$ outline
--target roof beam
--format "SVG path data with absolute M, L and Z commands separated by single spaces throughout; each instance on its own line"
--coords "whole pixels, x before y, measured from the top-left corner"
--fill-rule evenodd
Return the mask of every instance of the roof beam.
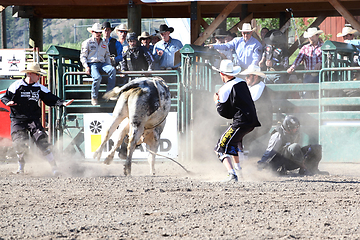
M 194 43 L 196 45 L 202 45 L 205 41 L 205 40 L 211 36 L 211 35 L 215 30 L 227 17 L 237 6 L 240 3 L 236 2 L 230 2 L 209 26 L 203 33 L 203 35 L 197 39 Z
M 360 24 L 348 10 L 337 0 L 328 0 L 331 5 L 349 22 L 352 26 L 354 28 L 359 31 L 360 31 Z
M 316 27 L 320 25 L 326 18 L 326 16 L 318 16 L 314 22 L 310 25 L 309 26 L 308 28 Z M 293 45 L 289 48 L 289 56 L 291 56 L 299 46 L 299 41 L 295 41 Z M 298 38 L 300 38 L 300 42 L 304 42 L 306 40 L 304 39 L 303 34 Z
M 253 13 L 251 13 L 242 20 L 232 27 L 229 31 L 232 33 L 237 33 L 238 29 L 239 26 L 240 28 L 243 24 L 244 23 L 249 23 L 253 18 Z

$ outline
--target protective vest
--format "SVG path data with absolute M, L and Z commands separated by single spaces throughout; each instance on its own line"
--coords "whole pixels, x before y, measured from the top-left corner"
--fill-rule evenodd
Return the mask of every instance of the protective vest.
M 115 38 L 111 38 L 108 44 L 108 48 L 109 48 L 110 55 L 112 55 L 116 57 L 117 56 L 116 43 L 117 40 Z

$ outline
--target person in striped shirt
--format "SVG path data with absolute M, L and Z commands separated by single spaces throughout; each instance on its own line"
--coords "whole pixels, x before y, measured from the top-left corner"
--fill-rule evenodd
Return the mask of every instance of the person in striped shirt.
M 308 38 L 309 43 L 303 46 L 300 50 L 298 55 L 293 63 L 287 70 L 289 74 L 293 73 L 298 66 L 299 66 L 301 62 L 305 62 L 305 70 L 320 70 L 322 62 L 322 53 L 321 46 L 323 45 L 323 41 L 318 37 L 324 32 L 316 27 L 312 28 L 308 28 L 304 35 L 305 38 Z M 310 74 L 305 74 L 303 82 L 306 83 L 315 83 L 319 82 L 319 77 L 317 73 Z

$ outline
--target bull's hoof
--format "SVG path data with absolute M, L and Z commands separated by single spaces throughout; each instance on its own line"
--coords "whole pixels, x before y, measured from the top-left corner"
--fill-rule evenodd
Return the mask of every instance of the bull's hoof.
M 127 176 L 131 176 L 131 167 L 125 166 L 124 167 L 124 175 Z
M 110 158 L 108 157 L 104 160 L 104 164 L 110 165 L 112 163 L 113 159 L 114 158 Z
M 325 171 L 320 171 L 320 169 L 317 173 L 317 174 L 322 175 L 330 175 L 329 172 Z
M 99 162 L 101 155 L 101 153 L 97 151 L 95 151 L 93 157 L 93 159 L 97 159 Z

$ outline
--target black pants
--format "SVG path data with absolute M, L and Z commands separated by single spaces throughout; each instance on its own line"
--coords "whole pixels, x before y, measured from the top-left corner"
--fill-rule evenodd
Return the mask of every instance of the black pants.
M 219 154 L 227 154 L 236 156 L 238 155 L 238 151 L 242 150 L 242 140 L 245 135 L 250 132 L 255 128 L 253 127 L 243 127 L 235 128 L 231 125 L 222 135 L 219 140 L 215 148 L 215 151 Z M 240 145 L 240 150 L 239 148 Z
M 11 136 L 14 144 L 14 148 L 17 154 L 21 154 L 25 153 L 28 148 L 27 143 L 29 139 L 29 135 L 40 150 L 42 151 L 43 155 L 47 155 L 51 152 L 49 148 L 50 144 L 48 141 L 48 136 L 41 124 L 40 120 L 25 120 L 11 119 Z

